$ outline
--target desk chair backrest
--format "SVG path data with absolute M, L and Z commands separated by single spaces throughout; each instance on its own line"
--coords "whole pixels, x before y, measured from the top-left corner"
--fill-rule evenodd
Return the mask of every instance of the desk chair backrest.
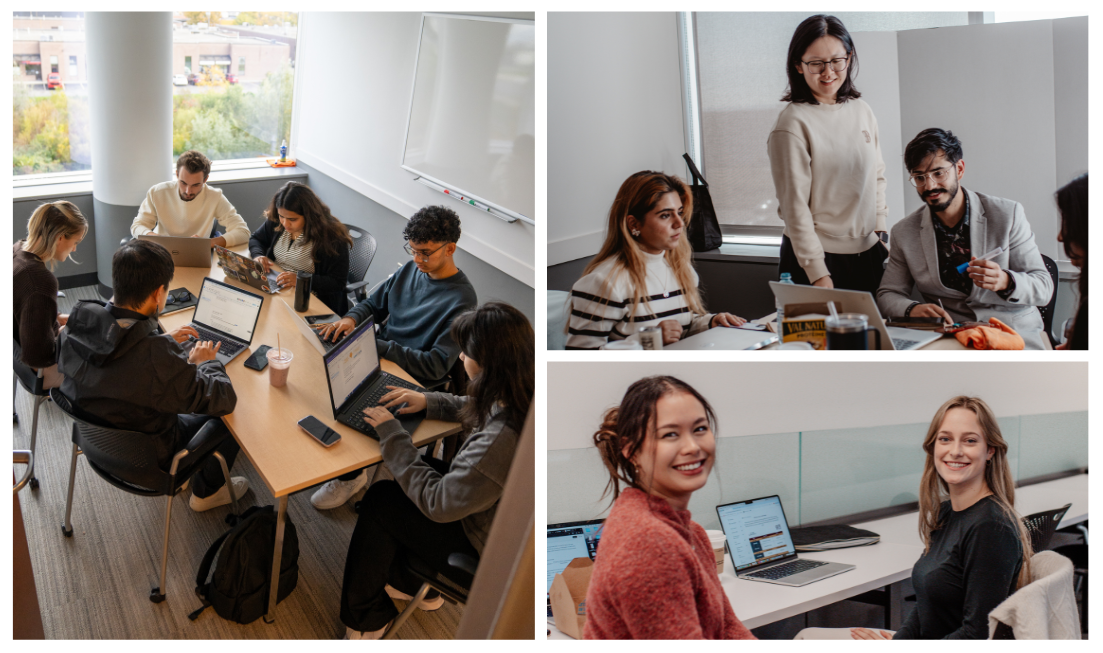
M 159 467 L 155 436 L 138 432 L 106 427 L 89 421 L 90 417 L 73 404 L 70 399 L 55 388 L 49 392 L 55 403 L 73 422 L 72 440 L 82 451 L 93 470 L 111 484 L 130 493 L 148 496 L 158 496 L 172 493 L 172 477 Z
M 1043 551 L 1030 558 L 1031 582 L 1016 591 L 988 614 L 989 638 L 1018 639 L 1079 639 L 1081 635 L 1080 621 L 1073 590 L 1073 565 L 1068 559 L 1052 551 Z M 1009 635 L 1000 624 L 1013 631 Z
M 1033 552 L 1037 553 L 1046 549 L 1061 520 L 1072 505 L 1067 504 L 1061 508 L 1044 511 L 1029 515 L 1022 518 L 1025 527 L 1030 535 Z
M 547 290 L 547 346 L 549 350 L 562 350 L 566 348 L 566 330 L 570 312 L 570 293 L 556 290 Z
M 1052 327 L 1059 286 L 1059 273 L 1057 265 L 1053 259 L 1043 254 L 1042 257 L 1046 268 L 1050 275 L 1053 286 L 1053 292 L 1047 304 L 1038 308 L 1043 320 L 1044 330 L 1045 335 L 1054 346 L 1060 342 L 1060 339 L 1054 339 L 1053 334 Z
M 353 241 L 350 251 L 350 261 L 349 272 L 347 281 L 351 284 L 363 281 L 377 250 L 377 241 L 372 235 L 362 228 L 347 224 L 344 224 Z
M 22 387 L 28 392 L 37 396 L 48 396 L 48 392 L 43 387 L 43 379 L 41 371 L 37 372 L 33 369 L 25 364 L 21 360 L 21 346 L 13 337 L 13 367 L 14 373 Z

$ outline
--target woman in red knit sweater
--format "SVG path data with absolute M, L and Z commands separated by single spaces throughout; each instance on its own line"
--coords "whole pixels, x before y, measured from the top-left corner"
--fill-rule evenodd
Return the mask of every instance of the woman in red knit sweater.
M 611 477 L 605 493 L 613 493 L 614 505 L 604 525 L 602 540 L 586 598 L 587 616 L 584 637 L 588 639 L 755 639 L 748 629 L 737 619 L 720 583 L 710 542 L 702 526 L 692 521 L 688 506 L 692 493 L 705 485 L 714 462 L 715 444 L 715 414 L 706 400 L 688 384 L 667 375 L 643 378 L 630 386 L 618 407 L 608 410 L 594 439 Z

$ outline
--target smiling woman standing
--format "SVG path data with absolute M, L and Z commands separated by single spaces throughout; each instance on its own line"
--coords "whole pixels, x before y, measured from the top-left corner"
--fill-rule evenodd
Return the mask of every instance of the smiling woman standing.
M 703 528 L 692 520 L 687 507 L 693 492 L 705 486 L 715 458 L 715 415 L 709 403 L 689 385 L 671 376 L 652 376 L 637 381 L 628 388 L 619 406 L 607 411 L 594 439 L 610 477 L 606 493 L 612 492 L 615 502 L 602 530 L 601 553 L 597 556 L 586 599 L 587 619 L 584 634 L 585 639 L 756 639 L 735 615 L 720 582 L 710 541 Z
M 786 66 L 790 89 L 781 100 L 787 103 L 767 141 L 780 218 L 785 224 L 780 254 L 779 273 L 790 272 L 794 283 L 875 292 L 880 285 L 887 248 L 885 180 L 876 119 L 853 83 L 859 69 L 855 46 L 843 23 L 833 16 L 815 15 L 800 23 L 791 40 Z
M 698 289 L 698 276 L 692 265 L 692 251 L 684 232 L 692 214 L 692 197 L 686 184 L 676 177 L 659 172 L 643 171 L 634 174 L 622 184 L 610 210 L 605 242 L 571 290 L 571 310 L 566 349 L 597 349 L 609 341 L 627 339 L 644 326 L 657 326 L 662 329 L 663 345 L 671 344 L 686 336 L 719 326 L 740 326 L 745 319 L 727 313 L 707 314 Z

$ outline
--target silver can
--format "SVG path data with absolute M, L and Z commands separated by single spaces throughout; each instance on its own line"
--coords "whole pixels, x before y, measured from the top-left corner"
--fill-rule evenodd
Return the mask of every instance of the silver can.
M 640 342 L 644 350 L 663 350 L 662 328 L 658 326 L 643 326 L 638 329 Z

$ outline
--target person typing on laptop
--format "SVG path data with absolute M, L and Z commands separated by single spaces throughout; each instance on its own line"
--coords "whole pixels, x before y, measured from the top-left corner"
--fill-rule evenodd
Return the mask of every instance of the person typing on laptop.
M 211 238 L 211 244 L 230 248 L 248 242 L 250 233 L 246 223 L 220 189 L 206 186 L 212 163 L 201 152 L 187 150 L 176 161 L 176 180 L 157 184 L 148 191 L 131 226 L 131 233 L 134 238 L 151 233 L 170 236 Z M 225 235 L 218 235 L 214 228 L 216 219 L 226 231 Z
M 465 368 L 470 378 L 469 396 L 460 397 L 445 393 L 421 392 L 393 387 L 377 406 L 364 410 L 364 419 L 377 431 L 383 460 L 395 479 L 372 484 L 360 502 L 358 520 L 349 546 L 342 587 L 340 618 L 350 639 L 378 639 L 398 613 L 391 598 L 410 600 L 421 582 L 398 572 L 396 561 L 411 553 L 442 573 L 450 568 L 446 561 L 451 553 L 461 553 L 477 560 L 483 551 L 534 393 L 534 330 L 521 311 L 505 303 L 490 302 L 456 317 L 450 333 L 460 345 Z M 461 420 L 468 433 L 450 465 L 419 454 L 409 435 L 388 409 L 403 413 L 426 412 L 428 419 Z M 421 608 L 431 610 L 439 608 L 444 600 L 433 590 Z
M 65 377 L 59 389 L 83 413 L 109 427 L 148 433 L 161 444 L 160 466 L 168 471 L 173 455 L 185 446 L 209 421 L 216 421 L 224 436 L 217 448 L 231 468 L 240 447 L 218 417 L 233 412 L 237 397 L 222 363 L 214 360 L 220 344 L 199 341 L 188 354 L 180 344 L 198 335 L 190 325 L 165 334 L 156 317 L 164 307 L 174 267 L 170 253 L 159 244 L 133 239 L 115 251 L 112 262 L 114 296 L 110 302 L 88 300 L 77 302 L 59 339 L 59 369 Z M 191 509 L 203 511 L 231 502 L 218 461 L 211 456 L 191 480 Z M 234 477 L 234 494 L 240 498 L 249 488 L 244 477 Z
M 587 618 L 584 633 L 585 639 L 756 639 L 735 615 L 718 577 L 712 546 L 704 529 L 692 519 L 687 507 L 693 493 L 705 486 L 715 458 L 715 415 L 709 403 L 691 386 L 669 375 L 642 378 L 628 388 L 619 406 L 608 410 L 593 440 L 610 475 L 606 493 L 612 492 L 614 503 L 606 522 L 586 598 Z
M 959 184 L 966 170 L 960 141 L 951 131 L 934 128 L 921 131 L 906 147 L 904 157 L 912 184 L 925 205 L 896 224 L 890 233 L 892 246 L 876 299 L 884 317 L 941 317 L 948 322 L 984 321 L 994 316 L 1021 335 L 1027 349 L 1042 349 L 1043 320 L 1037 308 L 1048 303 L 1054 288 L 1020 203 L 968 190 Z M 911 300 L 912 288 L 917 288 L 924 302 Z M 980 259 L 999 247 L 1001 251 L 986 259 Z
M 411 217 L 403 233 L 407 241 L 406 251 L 414 257 L 367 298 L 355 306 L 339 321 L 321 326 L 319 332 L 332 341 L 344 336 L 370 316 L 381 326 L 377 343 L 379 356 L 395 363 L 425 386 L 440 385 L 459 356 L 460 348 L 449 332 L 454 317 L 477 304 L 476 292 L 464 273 L 456 267 L 453 258 L 460 235 L 460 221 L 455 212 L 445 207 L 429 206 L 421 209 Z M 311 501 L 317 509 L 331 509 L 342 505 L 366 484 L 366 471 L 358 470 L 328 482 L 312 496 Z

